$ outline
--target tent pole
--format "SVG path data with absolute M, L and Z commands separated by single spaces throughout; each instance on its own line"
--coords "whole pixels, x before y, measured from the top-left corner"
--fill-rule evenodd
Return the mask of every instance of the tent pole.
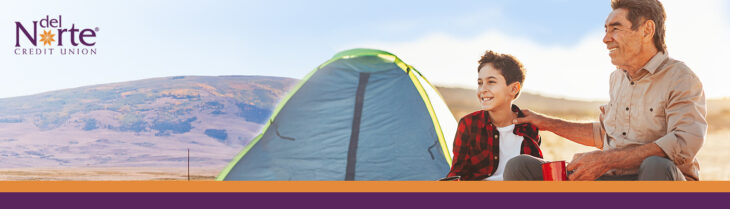
M 187 152 L 187 180 L 190 181 L 190 150 L 188 147 Z

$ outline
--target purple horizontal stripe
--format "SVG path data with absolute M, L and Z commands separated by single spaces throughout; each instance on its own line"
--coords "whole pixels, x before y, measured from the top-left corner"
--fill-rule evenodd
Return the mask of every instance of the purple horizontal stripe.
M 260 209 L 269 208 L 366 208 L 370 209 L 391 208 L 425 208 L 458 209 L 473 208 L 468 206 L 477 206 L 481 208 L 606 208 L 620 209 L 625 208 L 683 208 L 687 209 L 702 208 L 723 208 L 730 204 L 730 193 L 0 193 L 0 203 L 3 208 L 157 208 L 211 208 L 215 209 L 242 208 Z

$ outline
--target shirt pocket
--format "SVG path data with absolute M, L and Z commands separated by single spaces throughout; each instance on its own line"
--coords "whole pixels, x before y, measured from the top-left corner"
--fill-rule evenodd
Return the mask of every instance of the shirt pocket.
M 639 130 L 643 130 L 641 135 L 636 137 L 641 138 L 648 140 L 654 140 L 666 134 L 666 101 L 657 101 L 655 102 L 650 102 L 646 103 L 641 111 L 645 117 L 641 117 L 641 122 L 638 126 Z
M 605 112 L 602 118 L 599 119 L 601 119 L 605 129 L 606 133 L 613 136 L 617 127 L 618 124 L 616 124 L 617 116 L 616 112 L 617 108 L 617 102 L 612 100 L 608 104 L 604 106 L 604 110 Z

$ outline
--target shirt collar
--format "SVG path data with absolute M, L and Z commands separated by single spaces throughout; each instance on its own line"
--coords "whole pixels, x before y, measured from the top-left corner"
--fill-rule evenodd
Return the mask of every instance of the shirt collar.
M 527 123 L 520 124 L 515 124 L 514 128 L 513 133 L 518 136 L 528 136 L 534 140 L 535 140 L 538 134 L 539 129 L 531 124 Z M 486 128 L 486 126 L 492 126 L 494 131 L 496 129 L 487 111 L 482 110 L 482 115 L 485 119 L 486 123 L 482 123 L 480 128 Z M 512 111 L 517 113 L 517 117 L 525 117 L 521 110 L 518 106 L 513 104 L 511 107 Z
M 517 105 L 513 104 L 512 104 L 511 108 L 512 112 L 516 112 L 517 113 L 517 117 L 523 117 L 525 116 Z M 493 121 L 492 120 L 490 116 L 489 118 L 489 114 L 488 111 L 482 111 L 482 113 L 485 119 L 486 123 L 491 125 Z
M 644 69 L 650 73 L 653 74 L 657 71 L 661 64 L 662 63 L 668 58 L 667 54 L 664 52 L 659 52 L 651 58 L 649 61 L 642 69 Z

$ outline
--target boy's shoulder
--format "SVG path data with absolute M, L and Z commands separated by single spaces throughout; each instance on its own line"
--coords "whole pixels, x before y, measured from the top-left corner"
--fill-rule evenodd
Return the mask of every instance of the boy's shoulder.
M 483 110 L 478 110 L 473 112 L 469 114 L 463 117 L 484 117 L 485 113 L 485 111 Z
M 460 119 L 459 124 L 460 128 L 462 127 L 466 128 L 470 127 L 475 128 L 484 128 L 486 127 L 488 123 L 488 118 L 487 120 L 488 115 L 485 111 L 481 110 L 470 113 L 464 116 Z
M 486 115 L 485 111 L 481 110 L 479 110 L 474 112 L 473 112 L 464 116 L 460 119 L 460 121 L 465 122 L 469 122 L 477 120 L 483 120 L 486 116 Z

